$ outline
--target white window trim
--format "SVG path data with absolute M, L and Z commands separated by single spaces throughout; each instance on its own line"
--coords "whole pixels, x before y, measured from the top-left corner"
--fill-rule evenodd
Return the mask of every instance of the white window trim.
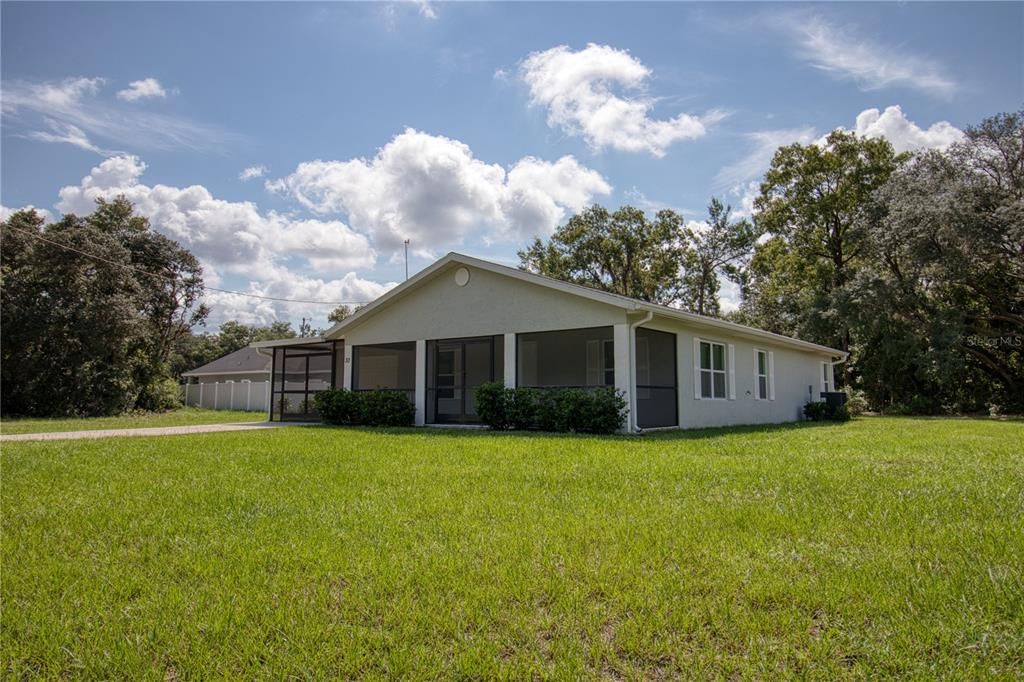
M 718 401 L 735 400 L 735 346 L 726 342 L 698 337 L 694 337 L 694 397 L 698 400 L 713 400 Z M 713 349 L 715 345 L 721 346 L 723 350 L 724 369 L 720 370 L 702 368 L 700 362 L 700 346 L 703 342 L 712 346 L 710 356 L 712 367 L 714 354 Z M 724 376 L 726 393 L 721 397 L 714 397 L 714 376 L 717 372 Z M 712 377 L 711 386 L 712 396 L 706 397 L 702 395 L 701 384 L 701 377 L 704 372 L 710 372 Z
M 775 401 L 774 352 L 761 348 L 754 348 L 754 400 Z M 766 380 L 766 390 L 767 394 L 765 398 L 760 397 L 760 378 L 763 376 Z M 766 372 L 763 375 L 760 371 L 760 354 L 764 353 L 766 357 L 765 368 Z
M 831 392 L 835 390 L 834 385 L 834 377 L 832 369 L 832 362 L 822 361 L 821 363 L 821 370 L 819 374 L 820 392 Z

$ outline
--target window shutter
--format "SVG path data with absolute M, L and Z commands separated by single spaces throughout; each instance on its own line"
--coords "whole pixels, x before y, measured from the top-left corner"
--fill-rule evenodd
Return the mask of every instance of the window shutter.
M 735 386 L 735 348 L 734 344 L 728 344 L 728 383 L 728 397 L 731 401 L 736 399 Z
M 827 362 L 821 362 L 821 370 L 819 374 L 820 391 L 824 393 L 827 389 L 828 371 Z
M 755 400 L 760 400 L 760 387 L 759 383 L 760 373 L 760 364 L 759 366 L 760 351 L 755 348 L 753 352 L 753 396 Z
M 693 343 L 693 361 L 694 375 L 693 379 L 694 383 L 694 397 L 697 401 L 701 399 L 701 387 L 700 364 L 700 339 L 694 336 Z
M 768 352 L 768 392 L 769 390 L 768 399 L 774 401 L 775 399 L 775 385 L 774 362 L 774 352 Z

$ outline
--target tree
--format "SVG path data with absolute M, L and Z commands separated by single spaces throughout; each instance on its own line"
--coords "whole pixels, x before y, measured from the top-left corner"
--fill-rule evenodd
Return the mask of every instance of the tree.
M 235 320 L 227 320 L 220 325 L 217 336 L 217 347 L 218 357 L 232 353 L 249 345 L 255 339 L 256 331 L 255 327 L 243 324 Z
M 349 305 L 340 305 L 332 310 L 328 315 L 327 320 L 335 325 L 351 315 L 355 312 Z
M 698 314 L 716 316 L 720 315 L 719 293 L 719 276 L 723 275 L 738 283 L 743 281 L 742 265 L 750 257 L 757 235 L 751 222 L 745 219 L 731 221 L 731 207 L 724 205 L 718 198 L 712 198 L 708 207 L 709 217 L 707 228 L 702 230 L 686 230 L 690 248 L 688 252 L 690 263 L 684 278 L 684 286 L 687 292 L 689 308 Z
M 112 414 L 133 408 L 162 407 L 168 397 L 171 353 L 177 341 L 206 316 L 205 308 L 197 303 L 202 293 L 201 270 L 192 255 L 173 242 L 151 232 L 147 220 L 133 214 L 129 203 L 122 198 L 109 202 L 98 202 L 96 212 L 84 218 L 68 214 L 56 223 L 46 224 L 34 211 L 18 212 L 0 225 L 3 248 L 0 258 L 3 286 L 0 305 L 4 328 L 1 342 L 2 412 L 43 416 Z
M 865 386 L 878 402 L 906 404 L 912 400 L 935 409 L 971 409 L 993 402 L 1018 409 L 1024 406 L 1024 111 L 994 116 L 965 131 L 965 140 L 944 152 L 932 151 L 918 154 L 911 163 L 892 176 L 877 195 L 885 210 L 883 220 L 866 225 L 874 268 L 858 282 L 861 299 L 876 307 L 859 318 L 859 334 L 887 364 L 878 367 L 864 366 Z M 899 328 L 917 353 L 895 356 L 891 330 Z
M 766 256 L 756 255 L 745 312 L 748 318 L 765 317 L 758 307 L 778 302 L 775 297 L 779 291 L 794 292 L 798 295 L 789 303 L 793 327 L 783 331 L 848 351 L 852 344 L 845 288 L 860 266 L 865 247 L 866 227 L 879 219 L 882 209 L 875 195 L 908 156 L 895 154 L 890 143 L 883 138 L 871 139 L 840 131 L 833 131 L 822 144 L 796 144 L 780 148 L 775 154 L 755 202 L 757 228 L 778 238 L 757 249 Z M 790 250 L 796 261 L 783 264 Z M 849 365 L 841 365 L 844 378 Z
M 682 284 L 679 270 L 686 248 L 682 219 L 670 210 L 659 211 L 652 222 L 641 210 L 626 205 L 613 213 L 600 206 L 595 205 L 572 217 L 546 243 L 537 237 L 528 248 L 518 252 L 521 269 L 626 296 L 663 304 L 673 303 L 680 298 Z
M 179 339 L 206 319 L 210 309 L 200 301 L 204 292 L 199 262 L 191 253 L 173 241 L 151 230 L 147 219 L 134 213 L 132 204 L 122 195 L 111 201 L 97 198 L 97 209 L 84 219 L 92 229 L 114 236 L 128 249 L 130 266 L 134 269 L 140 288 L 138 303 L 143 322 L 138 351 L 145 356 L 145 361 L 137 363 L 136 383 L 142 388 L 135 407 L 142 409 L 160 409 L 159 381 L 169 376 L 171 354 Z
M 291 323 L 286 321 L 276 321 L 265 327 L 253 327 L 253 341 L 263 341 L 281 339 L 295 338 L 297 334 L 292 328 Z

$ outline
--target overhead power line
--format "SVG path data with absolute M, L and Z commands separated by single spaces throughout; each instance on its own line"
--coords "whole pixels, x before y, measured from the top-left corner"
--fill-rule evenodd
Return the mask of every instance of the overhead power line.
M 115 261 L 95 254 L 91 254 L 58 242 L 28 230 L 7 225 L 9 228 L 73 253 L 152 277 L 161 278 L 170 281 L 176 280 L 173 276 L 148 271 L 128 264 Z M 260 295 L 247 292 L 225 289 L 204 285 L 204 290 L 264 300 L 282 302 L 321 305 L 364 305 L 369 301 L 324 301 L 293 299 Z

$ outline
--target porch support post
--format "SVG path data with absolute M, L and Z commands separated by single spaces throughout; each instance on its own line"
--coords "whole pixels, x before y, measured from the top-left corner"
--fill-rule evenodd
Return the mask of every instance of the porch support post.
M 353 371 L 352 360 L 352 348 L 347 339 L 344 345 L 343 385 L 343 389 L 350 390 L 352 389 L 352 375 Z
M 426 340 L 420 339 L 415 342 L 415 424 L 422 427 L 425 423 L 426 391 Z
M 503 344 L 503 382 L 505 387 L 510 388 L 516 387 L 517 383 L 517 354 L 516 341 L 517 337 L 516 333 L 505 333 Z
M 630 331 L 628 323 L 614 324 L 613 331 L 614 365 L 615 389 L 621 391 L 628 406 L 633 407 L 631 384 L 632 369 L 630 361 Z M 631 423 L 634 415 L 630 414 L 626 421 L 627 425 Z

